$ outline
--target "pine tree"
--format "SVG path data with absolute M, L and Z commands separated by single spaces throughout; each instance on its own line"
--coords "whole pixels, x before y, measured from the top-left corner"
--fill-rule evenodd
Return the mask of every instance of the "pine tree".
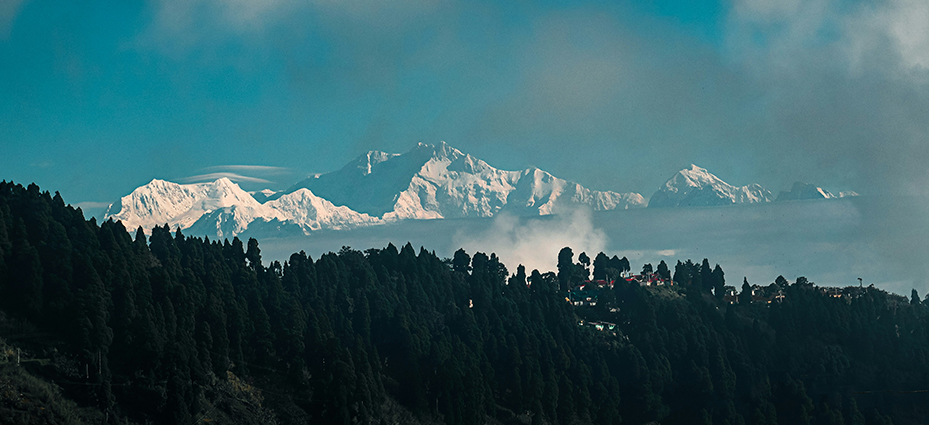
M 570 247 L 565 247 L 559 251 L 557 264 L 558 272 L 559 288 L 563 293 L 569 290 L 572 283 L 575 272 L 575 266 L 573 262 L 573 252 Z
M 675 271 L 673 277 L 673 281 L 678 285 L 686 285 L 690 283 L 690 273 L 687 267 L 680 261 L 678 261 L 675 267 Z
M 471 267 L 470 266 L 471 258 L 464 249 L 459 249 L 454 253 L 453 264 L 453 270 L 457 272 L 466 274 L 470 271 Z
M 671 278 L 671 273 L 667 265 L 663 259 L 658 265 L 657 268 L 657 273 L 662 279 L 666 280 L 670 280 Z
M 712 275 L 713 289 L 715 297 L 719 300 L 722 301 L 725 295 L 725 282 L 724 273 L 721 267 L 717 263 L 713 270 Z
M 607 270 L 610 266 L 610 259 L 603 252 L 599 252 L 596 256 L 593 262 L 593 278 L 596 280 L 603 280 L 607 279 Z
M 714 281 L 712 271 L 709 264 L 709 260 L 706 258 L 704 258 L 701 264 L 699 273 L 703 284 L 703 289 L 707 292 L 711 292 L 714 288 Z
M 752 288 L 748 281 L 747 282 L 747 277 L 743 279 L 743 284 L 741 288 L 739 295 L 739 303 L 743 305 L 749 305 L 752 301 Z

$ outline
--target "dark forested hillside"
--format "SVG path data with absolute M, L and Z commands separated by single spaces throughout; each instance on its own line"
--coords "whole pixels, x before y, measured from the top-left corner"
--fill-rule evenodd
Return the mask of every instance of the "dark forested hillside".
M 772 302 L 749 295 L 738 303 L 724 296 L 725 278 L 722 268 L 687 261 L 674 267 L 674 286 L 648 287 L 621 279 L 599 291 L 596 305 L 579 307 L 567 302 L 565 289 L 583 282 L 589 273 L 590 257 L 562 252 L 558 274 L 509 270 L 492 254 L 458 252 L 449 260 L 410 245 L 358 251 L 348 248 L 313 259 L 299 252 L 284 263 L 263 264 L 258 241 L 213 241 L 189 237 L 165 227 L 130 234 L 120 223 L 88 221 L 57 194 L 4 182 L 0 184 L 0 423 L 443 423 L 448 424 L 519 423 L 818 424 L 904 424 L 929 422 L 929 312 L 916 295 L 909 299 L 866 287 L 830 292 L 801 279 L 792 283 L 782 279 L 757 291 L 779 296 Z M 593 277 L 601 279 L 629 269 L 628 261 L 613 263 L 598 254 Z M 671 272 L 663 262 L 656 271 L 670 280 Z

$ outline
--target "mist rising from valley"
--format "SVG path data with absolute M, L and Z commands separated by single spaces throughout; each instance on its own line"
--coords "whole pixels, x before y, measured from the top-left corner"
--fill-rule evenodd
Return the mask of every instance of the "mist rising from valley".
M 315 257 L 330 251 L 337 252 L 342 246 L 361 247 L 410 244 L 434 249 L 439 256 L 449 257 L 460 247 L 469 252 L 494 252 L 508 265 L 524 264 L 528 270 L 555 270 L 557 250 L 568 245 L 577 253 L 586 252 L 592 257 L 599 251 L 629 258 L 634 268 L 663 260 L 672 265 L 678 260 L 710 258 L 713 262 L 726 265 L 727 281 L 733 285 L 746 276 L 751 283 L 767 284 L 780 275 L 792 280 L 801 275 L 821 285 L 836 286 L 857 285 L 859 276 L 864 282 L 900 294 L 908 294 L 912 287 L 926 294 L 927 284 L 918 280 L 920 264 L 902 264 L 896 253 L 917 242 L 918 232 L 909 237 L 903 232 L 880 232 L 881 223 L 869 220 L 869 212 L 879 208 L 887 200 L 873 197 L 850 198 L 718 207 L 603 211 L 574 210 L 553 216 L 535 217 L 498 216 L 494 218 L 402 221 L 388 225 L 337 232 L 318 232 L 306 237 L 270 238 L 260 239 L 264 258 L 284 260 L 293 252 L 303 250 Z

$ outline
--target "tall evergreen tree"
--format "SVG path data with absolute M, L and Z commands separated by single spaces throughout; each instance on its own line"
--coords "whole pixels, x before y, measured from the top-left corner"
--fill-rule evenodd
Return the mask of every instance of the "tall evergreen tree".
M 572 283 L 576 270 L 573 260 L 573 252 L 570 247 L 564 247 L 559 251 L 557 266 L 558 271 L 559 289 L 562 291 L 567 291 Z
M 752 288 L 748 281 L 747 282 L 747 277 L 743 279 L 743 283 L 738 297 L 739 299 L 739 303 L 744 305 L 752 303 Z
M 593 262 L 593 278 L 596 280 L 603 280 L 607 279 L 607 270 L 610 266 L 610 260 L 608 256 L 603 252 L 599 252 L 596 256 Z
M 717 263 L 713 270 L 712 275 L 713 289 L 716 299 L 722 301 L 725 295 L 725 282 L 724 273 L 721 267 Z
M 671 273 L 667 265 L 664 260 L 661 260 L 657 267 L 657 273 L 662 279 L 667 280 L 671 280 Z
M 471 258 L 464 249 L 459 249 L 454 253 L 453 264 L 453 270 L 460 273 L 468 273 L 470 270 L 470 266 Z

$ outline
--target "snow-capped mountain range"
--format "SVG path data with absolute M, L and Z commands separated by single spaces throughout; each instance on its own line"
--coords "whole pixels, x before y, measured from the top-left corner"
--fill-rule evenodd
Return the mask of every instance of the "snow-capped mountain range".
M 344 206 L 337 206 L 305 189 L 297 190 L 261 204 L 254 197 L 227 178 L 222 178 L 214 182 L 184 185 L 156 179 L 134 191 L 109 207 L 105 217 L 122 221 L 128 230 L 140 227 L 147 230 L 159 225 L 167 224 L 172 228 L 188 229 L 193 233 L 214 236 L 221 238 L 234 236 L 244 232 L 255 223 L 294 224 L 306 233 L 324 228 L 337 230 L 378 223 L 377 219 Z
M 842 192 L 837 196 L 821 188 L 811 184 L 799 182 L 793 184 L 791 190 L 781 192 L 775 200 L 771 192 L 758 184 L 751 184 L 743 186 L 734 186 L 722 180 L 705 169 L 696 165 L 691 164 L 688 168 L 683 169 L 670 178 L 649 200 L 648 207 L 653 208 L 678 207 L 697 207 L 763 203 L 774 201 L 787 201 L 838 198 L 848 196 L 858 196 L 856 192 Z
M 563 180 L 535 167 L 520 171 L 508 171 L 496 169 L 483 161 L 441 142 L 435 145 L 420 143 L 410 151 L 401 155 L 372 151 L 361 156 L 338 171 L 308 178 L 296 184 L 285 192 L 306 188 L 337 205 L 345 205 L 357 211 L 390 220 L 477 217 L 490 217 L 504 210 L 524 215 L 541 215 L 552 214 L 560 208 L 576 205 L 587 205 L 597 210 L 620 209 L 644 206 L 646 201 L 640 194 L 593 191 L 573 182 Z
M 548 215 L 565 208 L 583 205 L 599 210 L 645 207 L 646 201 L 640 194 L 590 190 L 576 183 L 563 180 L 535 167 L 520 171 L 499 170 L 442 142 L 435 145 L 420 143 L 407 153 L 395 154 L 374 151 L 364 154 L 337 171 L 308 178 L 277 194 L 262 191 L 255 194 L 263 203 L 226 178 L 211 183 L 179 184 L 156 179 L 138 188 L 107 209 L 105 219 L 121 220 L 127 229 L 147 229 L 166 224 L 186 230 L 190 234 L 215 236 L 221 238 L 231 237 L 256 228 L 287 233 L 298 230 L 305 234 L 324 229 L 340 230 L 407 219 L 430 219 L 476 217 L 490 217 L 504 211 L 519 215 Z
M 228 238 L 246 233 L 268 235 L 308 234 L 321 230 L 342 230 L 410 219 L 489 217 L 505 212 L 516 215 L 550 215 L 565 209 L 581 206 L 602 210 L 657 207 L 710 206 L 773 201 L 773 194 L 757 184 L 738 187 L 728 184 L 701 167 L 693 165 L 675 174 L 647 201 L 641 194 L 591 190 L 534 167 L 519 171 L 499 170 L 483 161 L 441 142 L 435 145 L 420 143 L 404 154 L 372 151 L 360 156 L 337 171 L 308 177 L 282 192 L 264 191 L 249 193 L 225 177 L 210 183 L 180 184 L 156 179 L 138 188 L 109 207 L 104 218 L 120 220 L 129 231 L 141 227 L 146 230 L 166 224 L 171 228 L 181 228 L 188 234 Z M 781 192 L 778 201 L 836 197 L 814 186 L 797 182 L 789 192 Z

